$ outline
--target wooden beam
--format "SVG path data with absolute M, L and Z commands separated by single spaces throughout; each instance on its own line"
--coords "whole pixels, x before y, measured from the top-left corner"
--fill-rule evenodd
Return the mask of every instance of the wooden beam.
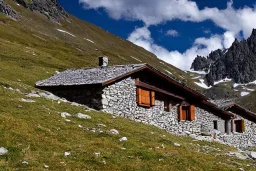
M 158 92 L 159 92 L 166 95 L 173 97 L 174 97 L 181 100 L 185 100 L 185 98 L 178 96 L 168 92 L 168 91 L 161 89 L 146 83 L 139 81 L 139 79 L 136 79 L 136 86 L 144 88 Z

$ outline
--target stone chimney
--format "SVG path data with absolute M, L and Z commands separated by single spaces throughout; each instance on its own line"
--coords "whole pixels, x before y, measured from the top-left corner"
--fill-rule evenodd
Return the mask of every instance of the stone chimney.
M 104 56 L 103 57 L 99 57 L 99 66 L 104 67 L 108 66 L 108 57 Z

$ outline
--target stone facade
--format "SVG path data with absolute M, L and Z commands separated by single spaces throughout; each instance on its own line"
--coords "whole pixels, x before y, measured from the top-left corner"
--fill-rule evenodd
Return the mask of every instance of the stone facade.
M 221 137 L 225 143 L 226 142 L 235 145 L 237 147 L 241 148 L 245 148 L 249 147 L 254 146 L 256 145 L 256 126 L 255 122 L 252 122 L 252 121 L 245 118 L 241 116 L 237 115 L 237 118 L 234 120 L 241 120 L 241 119 L 245 121 L 245 132 L 241 133 L 235 132 L 233 134 L 229 135 L 221 136 Z
M 149 108 L 138 106 L 136 98 L 136 88 L 135 79 L 129 77 L 127 78 L 105 87 L 98 87 L 88 86 L 64 88 L 52 89 L 50 91 L 59 96 L 67 99 L 67 100 L 87 105 L 89 107 L 99 110 L 143 123 L 153 125 L 157 127 L 179 135 L 190 134 L 195 134 L 199 135 L 203 133 L 210 134 L 217 133 L 218 138 L 223 141 L 241 148 L 247 148 L 248 146 L 252 146 L 256 144 L 256 124 L 253 122 L 241 116 L 237 116 L 237 120 L 241 119 L 245 120 L 245 133 L 233 133 L 229 135 L 226 135 L 227 129 L 231 129 L 231 121 L 221 118 L 201 107 L 196 106 L 195 113 L 195 120 L 191 121 L 180 121 L 178 118 L 178 108 L 181 102 L 174 101 L 170 104 L 170 108 L 169 112 L 165 111 L 164 106 L 164 100 L 156 94 L 155 105 Z M 217 131 L 214 127 L 214 121 L 217 122 Z M 225 122 L 228 121 L 228 128 L 225 128 Z
M 194 121 L 178 121 L 178 107 L 180 104 L 176 102 L 171 107 L 170 112 L 166 112 L 164 109 L 164 103 L 161 99 L 156 97 L 156 105 L 149 108 L 145 108 L 137 105 L 136 96 L 136 90 L 135 79 L 130 77 L 125 79 L 114 84 L 108 86 L 103 89 L 102 99 L 103 109 L 104 112 L 110 113 L 133 120 L 156 126 L 160 128 L 165 129 L 170 132 L 178 133 L 191 132 L 189 133 L 199 134 L 202 132 L 211 132 L 208 130 L 214 130 L 214 126 L 213 121 L 217 121 L 218 125 L 218 130 L 223 133 L 225 132 L 225 120 L 201 108 L 196 107 L 196 117 Z
M 86 105 L 89 107 L 99 110 L 103 109 L 102 108 L 102 102 L 101 104 L 102 97 L 102 93 L 103 93 L 102 89 L 104 88 L 100 87 L 88 87 L 84 86 L 79 88 L 72 87 L 68 88 L 60 88 L 50 89 L 49 91 L 53 92 L 56 95 L 60 97 L 62 97 L 70 101 Z

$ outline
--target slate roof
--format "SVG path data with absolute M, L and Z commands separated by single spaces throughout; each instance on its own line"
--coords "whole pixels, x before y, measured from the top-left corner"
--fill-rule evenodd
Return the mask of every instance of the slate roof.
M 148 64 L 144 63 L 142 64 L 119 65 L 112 66 L 87 68 L 79 69 L 70 69 L 63 72 L 61 72 L 47 79 L 40 81 L 36 82 L 35 86 L 40 88 L 41 87 L 65 86 L 88 85 L 94 85 L 99 84 L 103 85 L 107 85 L 112 82 L 110 81 L 121 79 L 125 76 L 136 72 L 147 68 L 148 69 L 156 73 L 168 80 L 187 91 L 204 100 L 208 100 L 208 98 L 202 94 L 195 90 L 187 86 L 182 82 L 160 71 L 154 67 Z
M 70 69 L 63 72 L 61 72 L 45 80 L 39 81 L 36 84 L 37 87 L 48 86 L 63 86 L 80 85 L 101 84 L 108 81 L 112 79 L 137 70 L 142 68 L 148 64 L 132 64 L 130 65 L 121 65 L 102 67 L 85 68 L 81 69 Z
M 94 85 L 99 84 L 103 86 L 107 85 L 113 82 L 123 78 L 126 76 L 144 69 L 148 69 L 152 71 L 162 77 L 168 80 L 174 84 L 182 88 L 186 91 L 191 93 L 197 97 L 201 98 L 202 102 L 206 105 L 214 109 L 218 110 L 225 115 L 229 116 L 231 115 L 227 111 L 223 110 L 216 105 L 208 101 L 209 99 L 205 96 L 199 92 L 187 86 L 182 82 L 160 71 L 154 67 L 145 63 L 143 64 L 118 65 L 112 66 L 87 68 L 79 69 L 70 69 L 63 72 L 58 73 L 51 77 L 47 79 L 40 81 L 36 82 L 35 86 L 40 88 L 41 87 L 65 86 L 86 85 Z
M 221 109 L 228 111 L 229 109 L 234 108 L 239 110 L 241 112 L 235 113 L 239 115 L 240 115 L 242 111 L 243 113 L 244 114 L 250 116 L 254 118 L 256 118 L 256 113 L 253 112 L 237 104 L 233 103 L 233 104 L 226 105 L 221 107 Z

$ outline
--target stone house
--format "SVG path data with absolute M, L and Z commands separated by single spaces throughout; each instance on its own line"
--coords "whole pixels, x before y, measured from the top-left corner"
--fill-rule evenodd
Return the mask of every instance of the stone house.
M 231 128 L 232 134 L 228 136 L 224 137 L 225 141 L 236 146 L 245 148 L 251 146 L 255 146 L 256 144 L 256 114 L 248 110 L 237 104 L 231 103 L 231 104 L 220 106 L 222 109 L 233 113 L 235 117 L 232 119 Z
M 190 88 L 183 83 L 161 72 L 157 69 L 147 64 L 120 65 L 112 66 L 107 66 L 107 58 L 100 58 L 100 66 L 96 67 L 80 69 L 70 69 L 55 75 L 45 80 L 36 83 L 36 87 L 49 91 L 68 100 L 86 105 L 95 109 L 120 116 L 143 123 L 150 124 L 174 133 L 183 134 L 184 132 L 194 134 L 212 134 L 216 132 L 221 135 L 227 134 L 233 136 L 232 132 L 234 127 L 233 123 L 236 123 L 236 131 L 239 128 L 234 111 L 229 108 L 222 108 L 209 101 L 209 99 L 200 93 Z M 240 127 L 246 125 L 241 122 Z

